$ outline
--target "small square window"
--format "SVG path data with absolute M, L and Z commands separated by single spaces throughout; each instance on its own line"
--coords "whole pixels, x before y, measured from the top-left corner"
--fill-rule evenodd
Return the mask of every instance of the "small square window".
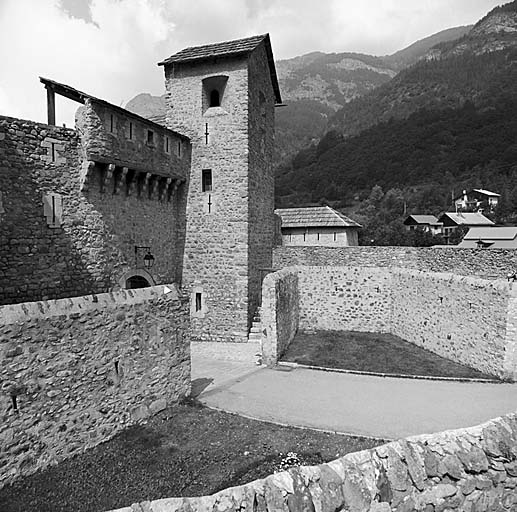
M 212 170 L 210 169 L 203 169 L 202 172 L 202 192 L 208 192 L 212 191 Z

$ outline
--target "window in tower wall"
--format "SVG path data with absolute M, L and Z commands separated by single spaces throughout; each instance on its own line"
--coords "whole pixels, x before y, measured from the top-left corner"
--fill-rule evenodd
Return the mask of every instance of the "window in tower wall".
M 210 169 L 203 169 L 202 172 L 202 192 L 208 192 L 212 191 L 212 170 Z

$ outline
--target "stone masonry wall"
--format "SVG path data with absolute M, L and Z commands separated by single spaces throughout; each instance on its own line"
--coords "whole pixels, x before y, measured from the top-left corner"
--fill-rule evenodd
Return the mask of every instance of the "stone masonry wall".
M 0 306 L 0 485 L 81 452 L 108 439 L 127 426 L 158 412 L 187 394 L 190 388 L 190 349 L 188 333 L 188 301 L 177 294 L 173 285 L 169 286 L 174 290 L 165 295 L 163 286 L 68 299 Z
M 348 267 L 296 267 L 299 273 L 300 319 L 300 329 L 343 330 L 348 330 L 372 332 L 390 332 L 391 322 L 391 290 L 392 274 L 387 269 Z
M 297 273 L 298 279 L 292 293 L 298 295 L 299 321 L 298 328 L 304 330 L 332 330 L 392 333 L 408 341 L 459 363 L 468 365 L 488 374 L 511 380 L 517 380 L 517 340 L 515 336 L 517 320 L 517 286 L 502 280 L 487 280 L 473 277 L 391 268 L 347 267 L 311 267 L 299 266 L 284 269 L 278 272 Z M 266 278 L 272 283 L 276 272 Z M 267 364 L 274 364 L 276 360 L 269 358 Z M 266 286 L 262 293 L 270 293 Z
M 269 67 L 264 42 L 249 56 L 248 73 L 249 100 L 248 115 L 249 152 L 248 161 L 248 206 L 249 210 L 248 237 L 248 274 L 249 278 L 248 293 L 248 317 L 252 318 L 260 304 L 261 282 L 265 269 L 271 269 L 274 232 L 274 178 L 273 165 L 275 110 L 275 97 L 271 81 Z
M 283 354 L 295 336 L 299 325 L 299 310 L 298 273 L 295 269 L 286 269 L 266 276 L 263 282 L 262 291 L 262 298 L 261 321 L 263 330 L 262 347 L 262 364 L 274 365 Z
M 449 274 L 399 270 L 393 272 L 391 296 L 392 312 L 391 333 L 433 352 L 461 364 L 465 364 L 492 375 L 504 376 L 506 348 L 515 344 L 506 338 L 507 321 L 509 300 L 512 292 L 506 281 L 491 281 Z M 517 370 L 515 366 L 512 373 Z
M 200 293 L 202 298 L 201 310 L 192 314 L 192 338 L 199 341 L 246 341 L 248 324 L 248 210 L 247 202 L 248 151 L 248 81 L 246 59 L 224 59 L 217 63 L 184 64 L 165 67 L 167 112 L 167 126 L 186 135 L 192 140 L 192 164 L 186 187 L 188 199 L 183 278 L 182 287 L 192 295 L 191 302 L 195 305 L 195 293 Z M 205 108 L 203 79 L 216 75 L 228 76 L 220 107 Z M 212 190 L 202 192 L 202 169 L 212 170 Z M 208 124 L 208 144 L 205 133 Z
M 352 266 L 375 267 L 395 267 L 435 272 L 450 272 L 462 275 L 471 275 L 489 279 L 500 278 L 505 279 L 509 272 L 517 270 L 517 251 L 509 249 L 472 249 L 444 248 L 386 247 L 363 246 L 338 248 L 318 247 L 281 247 L 274 248 L 273 267 L 277 269 L 298 265 L 319 266 Z
M 118 287 L 120 279 L 137 266 L 142 267 L 142 252 L 139 261 L 135 262 L 134 245 L 150 246 L 156 261 L 149 277 L 150 283 L 179 282 L 182 264 L 185 214 L 183 185 L 174 191 L 174 183 L 161 183 L 162 188 L 144 187 L 145 181 L 127 183 L 122 181 L 122 168 L 117 167 L 111 176 L 102 164 L 89 165 L 85 158 L 80 135 L 73 130 L 0 116 L 0 191 L 1 195 L 0 222 L 0 304 L 4 304 L 105 292 Z M 50 194 L 56 195 L 57 214 L 54 225 L 50 225 L 49 210 L 44 198 Z M 186 174 L 189 163 L 188 150 L 184 159 L 176 168 L 175 172 Z M 130 180 L 137 175 L 133 168 L 123 179 Z M 167 193 L 160 193 L 167 184 Z
M 490 511 L 511 512 L 517 510 L 517 414 L 511 414 L 474 427 L 415 437 L 390 443 L 373 449 L 357 452 L 318 466 L 294 468 L 245 485 L 226 489 L 210 496 L 186 498 L 171 498 L 142 503 L 120 509 L 115 512 L 132 512 L 136 510 L 150 510 L 164 512 L 237 512 L 243 510 L 289 512 L 306 511 L 333 512 L 341 510 L 355 512 L 480 512 Z

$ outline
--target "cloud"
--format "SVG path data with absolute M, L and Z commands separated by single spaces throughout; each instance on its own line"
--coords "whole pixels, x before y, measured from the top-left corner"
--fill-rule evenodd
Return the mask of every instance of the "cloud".
M 371 0 L 358 2 L 353 0 L 189 0 L 0 0 L 0 59 L 2 63 L 2 74 L 0 78 L 0 113 L 44 122 L 46 115 L 45 91 L 37 79 L 39 75 L 61 81 L 119 105 L 124 104 L 140 91 L 159 95 L 163 90 L 163 70 L 155 66 L 158 61 L 187 46 L 231 39 L 270 32 L 275 58 L 287 58 L 313 51 L 356 51 L 374 54 L 389 54 L 421 38 L 449 27 L 475 22 L 501 0 Z M 58 121 L 70 124 L 77 105 L 58 99 Z

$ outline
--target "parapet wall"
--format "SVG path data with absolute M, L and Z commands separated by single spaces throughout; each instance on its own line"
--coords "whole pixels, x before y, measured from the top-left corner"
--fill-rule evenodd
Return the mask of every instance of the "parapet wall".
M 45 302 L 25 303 L 0 307 L 0 485 L 79 453 L 108 439 L 129 425 L 145 419 L 188 394 L 190 387 L 190 353 L 188 331 L 188 306 L 186 298 L 178 296 L 173 284 L 169 286 L 173 290 L 165 294 L 163 286 Z
M 357 512 L 410 512 L 455 511 L 471 512 L 478 511 L 513 511 L 517 509 L 517 414 L 511 414 L 476 427 L 414 437 L 394 442 L 372 449 L 354 453 L 320 466 L 294 468 L 245 485 L 224 490 L 214 495 L 196 498 L 172 498 L 146 502 L 120 509 L 115 512 L 131 512 L 135 510 L 150 510 L 164 512 L 198 512 L 277 511 L 281 512 L 306 511 L 331 512 L 342 510 Z
M 381 246 L 362 246 L 333 248 L 325 247 L 290 247 L 280 246 L 274 248 L 273 267 L 277 269 L 298 265 L 319 266 L 394 267 L 433 272 L 449 272 L 461 275 L 479 276 L 488 279 L 500 278 L 506 279 L 508 273 L 517 270 L 517 251 L 510 249 L 460 249 L 452 247 L 448 248 L 387 247 Z
M 491 375 L 510 380 L 517 380 L 517 341 L 515 337 L 517 321 L 517 287 L 506 281 L 393 268 L 300 266 L 284 269 L 277 274 L 297 275 L 296 287 L 293 291 L 298 297 L 298 325 L 291 324 L 290 331 L 316 329 L 391 333 L 458 363 L 465 364 Z M 279 358 L 288 345 L 274 342 L 278 334 L 266 323 L 263 347 L 276 346 Z M 276 309 L 283 310 L 282 301 L 293 300 L 285 289 L 283 294 L 277 297 Z M 263 302 L 262 314 L 271 318 L 273 304 L 267 300 Z M 276 360 L 269 358 L 267 364 L 274 364 Z M 265 283 L 275 280 L 272 274 Z M 291 282 L 283 279 L 285 285 Z

